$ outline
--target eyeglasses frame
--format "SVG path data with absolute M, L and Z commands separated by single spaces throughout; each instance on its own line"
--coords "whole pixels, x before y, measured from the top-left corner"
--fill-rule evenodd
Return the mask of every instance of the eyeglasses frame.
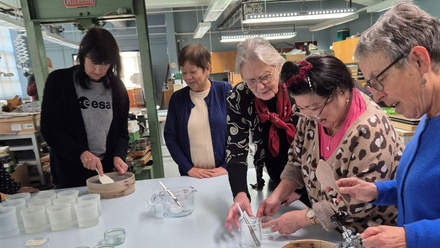
M 304 117 L 308 119 L 314 119 L 319 121 L 320 116 L 325 108 L 329 101 L 329 99 L 333 98 L 333 95 L 330 95 L 325 101 L 320 110 L 318 114 L 317 115 L 311 114 L 307 114 L 299 112 L 298 113 L 297 108 L 295 103 L 292 108 L 294 112 L 293 113 L 292 115 L 296 115 L 300 117 Z
M 393 66 L 399 61 L 408 55 L 402 55 L 400 56 L 391 63 L 376 76 L 371 78 L 370 79 L 366 81 L 365 86 L 370 89 L 374 89 L 378 91 L 383 91 L 384 89 L 384 84 L 379 81 L 379 77 L 381 76 Z M 370 80 L 375 80 L 380 86 L 379 88 L 375 87 L 370 83 L 372 81 Z
M 265 87 L 269 81 L 273 80 L 273 77 L 275 73 L 277 67 L 275 65 L 274 71 L 272 73 L 262 76 L 259 77 L 255 79 L 251 79 L 254 80 L 255 80 L 255 84 L 251 85 L 248 81 L 243 80 L 243 82 L 245 82 L 249 88 L 255 88 L 259 82 L 263 84 Z M 267 80 L 266 84 L 265 82 L 264 84 L 262 80 L 260 79 L 263 77 L 271 77 L 270 80 Z

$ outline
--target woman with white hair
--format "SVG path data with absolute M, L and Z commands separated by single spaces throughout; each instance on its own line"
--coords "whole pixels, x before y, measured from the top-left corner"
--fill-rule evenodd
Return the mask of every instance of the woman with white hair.
M 240 215 L 235 203 L 239 204 L 241 208 L 249 214 L 253 216 L 250 204 L 250 197 L 247 185 L 247 158 L 250 142 L 256 147 L 253 159 L 257 175 L 257 183 L 252 187 L 260 189 L 264 186 L 263 173 L 264 166 L 275 186 L 280 182 L 280 176 L 286 164 L 289 145 L 293 141 L 296 131 L 295 126 L 298 118 L 292 115 L 291 103 L 286 86 L 279 83 L 281 69 L 285 60 L 273 46 L 265 38 L 255 37 L 242 42 L 237 46 L 236 65 L 235 71 L 240 73 L 243 81 L 234 88 L 227 100 L 229 106 L 227 118 L 228 134 L 226 152 L 226 161 L 230 184 L 234 199 L 234 203 L 229 210 L 226 221 L 226 227 L 231 231 L 233 222 L 237 228 Z M 298 193 L 292 192 L 287 204 L 301 197 Z M 301 200 L 308 203 L 307 195 L 302 194 Z
M 373 247 L 440 247 L 440 197 L 440 165 L 440 147 L 438 143 L 440 132 L 440 21 L 409 1 L 403 1 L 398 3 L 382 16 L 371 28 L 364 32 L 360 38 L 355 51 L 355 56 L 364 75 L 367 80 L 366 84 L 374 96 L 374 101 L 382 101 L 390 106 L 394 106 L 396 111 L 408 118 L 422 118 L 412 139 L 407 145 L 404 151 L 394 180 L 373 183 L 354 178 L 339 179 L 338 183 L 341 193 L 350 195 L 351 197 L 377 205 L 398 205 L 397 227 L 383 225 L 366 229 L 361 236 L 364 240 L 364 246 L 368 248 Z

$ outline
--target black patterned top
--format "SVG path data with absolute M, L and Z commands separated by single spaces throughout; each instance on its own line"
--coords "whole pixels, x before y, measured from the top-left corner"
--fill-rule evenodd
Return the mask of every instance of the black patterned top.
M 20 188 L 21 188 L 21 184 L 17 182 L 16 183 L 7 170 L 2 166 L 0 166 L 0 192 L 4 193 L 5 194 L 13 194 L 17 193 Z M 0 197 L 0 201 L 1 203 L 1 199 Z
M 263 173 L 263 168 L 265 165 L 270 178 L 277 183 L 280 181 L 280 175 L 287 161 L 287 153 L 290 146 L 288 143 L 285 130 L 278 130 L 278 134 L 280 138 L 280 150 L 277 156 L 273 157 L 268 148 L 269 130 L 271 122 L 261 123 L 255 108 L 254 101 L 254 95 L 244 82 L 236 85 L 227 99 L 228 105 L 227 123 L 228 133 L 226 148 L 226 159 L 227 167 L 231 189 L 234 197 L 240 192 L 244 192 L 249 196 L 247 184 L 247 158 L 250 141 L 255 145 L 255 151 L 253 161 L 256 169 L 257 179 L 257 183 L 252 187 L 260 189 L 264 186 Z M 275 111 L 276 107 L 276 97 L 266 101 L 266 103 L 270 111 Z M 291 119 L 289 123 L 296 125 L 296 120 Z

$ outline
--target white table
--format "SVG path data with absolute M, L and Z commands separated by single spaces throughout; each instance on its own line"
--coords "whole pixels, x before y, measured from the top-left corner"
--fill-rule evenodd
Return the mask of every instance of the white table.
M 126 243 L 116 247 L 133 248 L 162 248 L 175 247 L 192 248 L 201 247 L 205 248 L 212 247 L 239 247 L 239 233 L 236 229 L 230 233 L 224 226 L 226 215 L 233 201 L 232 195 L 228 181 L 228 175 L 207 179 L 198 179 L 187 177 L 166 178 L 137 181 L 135 185 L 136 189 L 133 194 L 121 198 L 101 200 L 102 214 L 98 225 L 88 228 L 75 227 L 67 230 L 56 232 L 48 231 L 31 235 L 22 233 L 6 239 L 0 239 L 1 247 L 10 248 L 22 247 L 26 240 L 38 237 L 49 237 L 49 248 L 72 248 L 80 246 L 94 247 L 103 237 L 104 231 L 111 228 L 121 227 L 125 229 L 127 234 Z M 145 202 L 154 193 L 161 189 L 159 179 L 168 187 L 181 186 L 193 186 L 199 191 L 195 193 L 194 211 L 191 215 L 180 218 L 158 218 L 152 217 L 145 212 Z M 331 232 L 326 231 L 319 225 L 304 228 L 291 235 L 281 235 L 277 233 L 267 237 L 263 237 L 263 248 L 273 247 L 280 248 L 291 240 L 306 239 L 319 239 L 337 243 L 342 242 L 342 236 L 335 231 Z M 267 183 L 263 191 L 250 190 L 253 210 L 255 214 L 259 203 L 269 195 Z M 283 212 L 295 209 L 300 209 L 306 207 L 301 202 L 297 201 L 286 207 L 281 207 L 279 215 Z M 248 182 L 255 182 L 255 172 L 252 168 L 248 174 Z M 87 194 L 86 187 L 79 188 L 80 194 Z

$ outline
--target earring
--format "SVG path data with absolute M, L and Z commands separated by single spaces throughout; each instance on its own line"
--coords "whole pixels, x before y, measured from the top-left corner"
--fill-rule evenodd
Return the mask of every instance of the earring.
M 426 87 L 426 78 L 423 77 L 422 80 L 421 84 L 423 88 Z

